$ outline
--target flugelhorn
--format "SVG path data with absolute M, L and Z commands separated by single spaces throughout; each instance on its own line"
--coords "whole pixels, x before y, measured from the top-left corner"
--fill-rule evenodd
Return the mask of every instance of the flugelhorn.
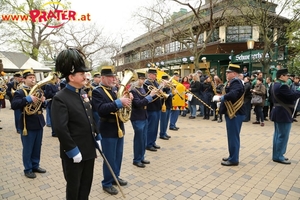
M 165 93 L 160 89 L 163 87 L 157 88 L 156 87 L 152 85 L 148 85 L 147 87 L 149 91 L 156 90 L 156 95 L 162 98 L 163 98 L 167 99 L 169 96 L 170 95 Z

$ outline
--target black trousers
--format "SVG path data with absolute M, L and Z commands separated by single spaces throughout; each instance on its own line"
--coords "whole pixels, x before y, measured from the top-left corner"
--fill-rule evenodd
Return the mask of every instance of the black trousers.
M 73 163 L 73 159 L 69 159 L 71 160 L 62 160 L 62 164 L 64 176 L 67 183 L 66 190 L 66 199 L 69 200 L 88 200 L 91 188 L 93 178 L 94 166 L 95 159 L 85 160 L 87 161 L 82 161 L 79 163 Z

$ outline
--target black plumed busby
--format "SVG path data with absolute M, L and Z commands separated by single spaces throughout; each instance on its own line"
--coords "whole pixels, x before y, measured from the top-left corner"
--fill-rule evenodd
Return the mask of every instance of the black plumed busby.
M 92 70 L 85 66 L 86 65 L 84 59 L 85 59 L 85 55 L 80 51 L 76 49 L 70 48 L 67 49 L 60 52 L 56 59 L 55 67 L 55 71 L 61 73 L 61 78 L 66 77 L 71 74 L 74 74 L 78 72 L 87 72 Z

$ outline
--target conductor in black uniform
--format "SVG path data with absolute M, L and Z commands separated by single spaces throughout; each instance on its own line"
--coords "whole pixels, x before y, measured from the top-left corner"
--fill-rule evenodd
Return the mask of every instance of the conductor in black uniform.
M 68 49 L 62 51 L 57 57 L 55 66 L 55 70 L 61 73 L 61 76 L 66 79 L 66 86 L 53 97 L 51 112 L 52 120 L 52 124 L 54 131 L 57 135 L 60 143 L 60 156 L 62 160 L 62 166 L 65 179 L 67 183 L 66 190 L 66 200 L 87 200 L 90 192 L 93 178 L 94 167 L 94 163 L 96 156 L 95 146 L 100 144 L 101 135 L 97 133 L 94 123 L 91 105 L 86 93 L 84 92 L 83 88 L 86 82 L 86 77 L 85 72 L 90 71 L 85 65 L 84 56 L 81 52 L 75 49 Z

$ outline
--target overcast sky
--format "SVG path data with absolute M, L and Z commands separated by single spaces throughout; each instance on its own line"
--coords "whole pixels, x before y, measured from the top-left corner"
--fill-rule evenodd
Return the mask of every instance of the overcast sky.
M 129 1 L 121 0 L 107 0 L 97 1 L 97 3 L 93 0 L 71 0 L 71 9 L 75 11 L 79 14 L 84 14 L 88 13 L 91 15 L 91 19 L 92 23 L 96 22 L 99 26 L 103 27 L 105 32 L 115 34 L 120 33 L 126 37 L 130 41 L 142 34 L 141 28 L 138 27 L 137 22 L 134 22 L 132 16 L 135 11 L 142 5 L 147 5 L 148 0 L 147 1 L 143 0 L 127 0 Z

